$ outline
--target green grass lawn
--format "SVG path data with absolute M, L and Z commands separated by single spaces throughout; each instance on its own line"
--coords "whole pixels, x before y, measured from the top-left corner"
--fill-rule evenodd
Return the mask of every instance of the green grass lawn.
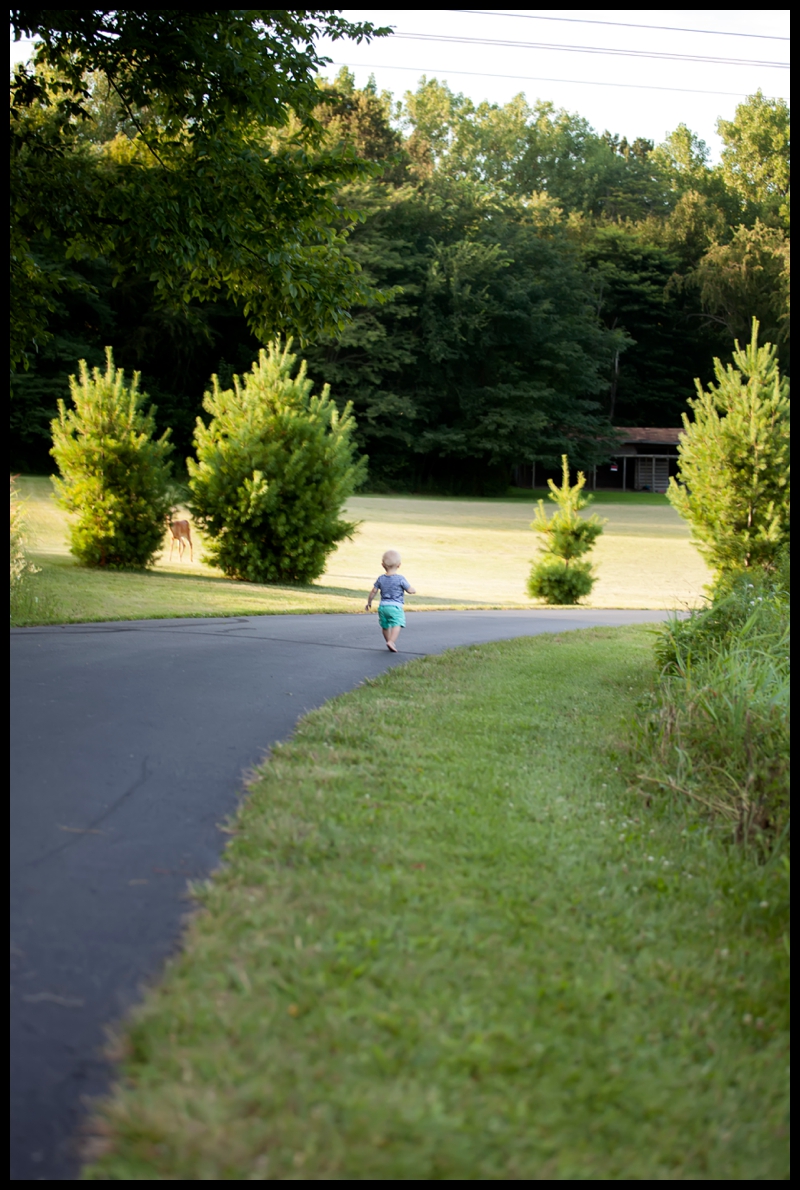
M 604 1180 L 771 1180 L 788 1178 L 788 888 L 784 867 L 756 868 L 707 829 L 648 803 L 631 788 L 626 726 L 653 683 L 652 637 L 644 627 L 573 632 L 463 649 L 400 666 L 307 716 L 261 768 L 241 805 L 222 864 L 210 881 L 194 890 L 202 905 L 187 928 L 185 945 L 114 1043 L 125 1078 L 94 1120 L 83 1178 L 101 1180 Z
M 536 491 L 504 500 L 451 499 L 407 496 L 357 496 L 348 501 L 347 514 L 361 523 L 353 540 L 344 542 L 331 556 L 325 573 L 316 584 L 305 586 L 269 586 L 231 581 L 202 562 L 202 534 L 194 527 L 195 561 L 169 559 L 169 538 L 153 570 L 143 574 L 102 572 L 77 566 L 68 550 L 68 516 L 54 505 L 49 478 L 23 477 L 19 482 L 32 535 L 30 555 L 41 572 L 29 586 L 29 599 L 14 620 L 18 624 L 196 616 L 359 611 L 380 568 L 380 557 L 387 548 L 400 548 L 404 570 L 420 594 L 409 600 L 409 609 L 532 607 L 524 587 L 539 540 L 530 529 Z M 689 539 L 688 528 L 662 496 L 648 493 L 613 493 L 618 502 L 592 506 L 610 521 L 592 556 L 600 576 L 586 606 L 666 608 L 698 605 L 711 574 Z
M 342 543 L 329 561 L 323 581 L 360 590 L 374 579 L 381 554 L 387 548 L 398 548 L 403 558 L 403 569 L 419 592 L 445 600 L 456 595 L 474 605 L 518 607 L 536 606 L 526 593 L 526 582 L 540 539 L 529 527 L 535 511 L 535 500 L 490 500 L 407 497 L 354 496 L 348 503 L 349 516 L 363 522 L 354 540 Z M 592 505 L 587 513 L 596 512 L 609 520 L 590 557 L 599 579 L 583 605 L 600 608 L 674 608 L 700 605 L 711 574 L 690 539 L 689 528 L 663 496 L 647 493 L 625 493 L 625 502 Z
M 641 507 L 646 506 L 663 507 L 669 504 L 665 494 L 651 492 L 628 490 L 608 490 L 600 489 L 593 491 L 587 486 L 584 490 L 584 494 L 593 498 L 596 503 L 608 504 L 622 504 Z M 507 492 L 506 499 L 528 501 L 549 498 L 549 488 L 537 488 L 533 489 L 510 487 Z

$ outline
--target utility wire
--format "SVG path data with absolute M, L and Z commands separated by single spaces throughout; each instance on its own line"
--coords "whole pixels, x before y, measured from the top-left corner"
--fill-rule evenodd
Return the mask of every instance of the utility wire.
M 673 31 L 721 36 L 729 36 L 764 39 L 789 42 L 791 38 L 782 36 L 719 30 L 705 30 L 679 27 L 646 25 L 623 22 L 615 22 L 577 18 L 570 18 L 550 16 L 528 13 L 510 13 L 480 10 L 444 10 L 447 11 L 490 16 L 565 22 L 570 23 L 592 24 L 605 26 L 634 28 L 648 30 Z
M 511 48 L 549 50 L 652 59 L 686 61 L 707 64 L 721 64 L 737 66 L 789 68 L 789 63 L 770 62 L 740 59 L 718 58 L 700 55 L 689 55 L 594 47 L 587 47 L 530 42 L 450 36 L 419 33 L 403 33 L 395 32 L 392 39 L 405 39 L 456 44 L 470 44 L 484 46 L 496 46 Z
M 512 80 L 557 83 L 576 85 L 619 87 L 629 89 L 643 89 L 731 97 L 740 97 L 746 95 L 747 91 L 735 92 L 724 92 L 641 84 L 632 84 L 604 81 L 555 79 L 539 76 L 523 76 L 485 72 L 477 72 L 423 67 L 364 63 L 350 63 L 330 61 L 330 65 L 352 69 L 364 68 L 374 70 L 403 70 L 443 76 L 456 75 L 474 77 L 486 77 Z M 766 96 L 767 100 L 778 97 Z

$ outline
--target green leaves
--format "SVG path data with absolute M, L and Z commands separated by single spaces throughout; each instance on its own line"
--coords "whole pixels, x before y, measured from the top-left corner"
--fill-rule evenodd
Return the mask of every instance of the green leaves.
M 708 315 L 724 325 L 733 340 L 750 333 L 753 317 L 757 318 L 769 341 L 776 344 L 784 364 L 788 366 L 790 343 L 790 244 L 788 235 L 778 228 L 769 227 L 757 218 L 753 227 L 739 226 L 727 243 L 712 243 L 689 277 L 690 284 L 698 288 L 703 307 Z
M 655 693 L 656 707 L 640 718 L 642 758 L 648 771 L 644 779 L 681 800 L 688 799 L 732 828 L 734 837 L 747 845 L 756 843 L 755 855 L 774 860 L 789 829 L 790 793 L 790 627 L 789 560 L 788 551 L 773 575 L 757 571 L 729 575 L 716 589 L 712 603 L 683 620 L 674 620 L 660 629 L 656 639 L 656 659 L 662 672 Z
M 438 178 L 417 187 L 392 188 L 376 185 L 358 195 L 368 213 L 367 223 L 352 232 L 347 249 L 376 288 L 401 287 L 401 293 L 381 307 L 363 306 L 344 335 L 321 338 L 308 354 L 310 368 L 331 380 L 339 397 L 351 399 L 357 412 L 359 443 L 371 456 L 371 483 L 380 485 L 430 483 L 455 491 L 506 491 L 512 467 L 523 459 L 556 460 L 567 446 L 582 465 L 591 465 L 601 453 L 610 426 L 594 398 L 605 386 L 605 369 L 614 337 L 600 325 L 589 302 L 587 278 L 574 248 L 568 243 L 559 215 L 543 231 L 537 213 L 516 202 L 491 202 L 471 183 Z
M 676 426 L 694 377 L 709 380 L 712 359 L 757 316 L 788 370 L 788 236 L 776 225 L 773 198 L 784 199 L 785 116 L 761 97 L 749 100 L 726 131 L 733 165 L 710 169 L 704 144 L 682 125 L 660 147 L 594 132 L 586 120 L 543 103 L 476 104 L 429 79 L 400 106 L 370 85 L 359 90 L 346 69 L 331 83 L 316 80 L 316 33 L 358 38 L 376 33 L 327 11 L 12 10 L 12 24 L 43 36 L 36 73 L 12 86 L 11 354 L 38 376 L 14 385 L 17 458 L 56 411 L 54 394 L 80 357 L 91 361 L 109 341 L 124 364 L 140 368 L 184 454 L 208 375 L 248 369 L 258 347 L 278 334 L 297 336 L 314 375 L 331 382 L 340 404 L 354 404 L 358 447 L 370 454 L 375 487 L 503 493 L 519 463 L 556 467 L 563 452 L 584 469 L 608 460 L 612 424 Z M 106 306 L 104 320 L 83 314 L 89 306 Z
M 197 460 L 187 459 L 192 511 L 206 531 L 209 559 L 229 576 L 256 582 L 310 582 L 322 573 L 327 557 L 341 539 L 351 535 L 355 525 L 340 519 L 342 505 L 364 476 L 367 460 L 355 460 L 353 441 L 354 423 L 349 406 L 340 414 L 325 385 L 320 396 L 312 396 L 312 382 L 306 379 L 306 363 L 292 376 L 297 357 L 290 354 L 291 341 L 283 348 L 277 339 L 260 356 L 249 375 L 233 377 L 233 389 L 221 389 L 216 375 L 203 405 L 211 420 L 207 427 L 198 417 L 195 433 Z
M 693 423 L 684 415 L 685 434 L 679 447 L 679 482 L 671 479 L 668 496 L 672 504 L 690 523 L 699 549 L 719 574 L 754 567 L 773 567 L 782 547 L 789 542 L 790 512 L 790 445 L 789 380 L 780 376 L 776 349 L 771 343 L 758 347 L 758 322 L 753 318 L 751 343 L 742 351 L 737 341 L 732 363 L 724 369 L 719 359 L 714 360 L 717 382 L 704 391 L 697 381 L 697 398 L 689 402 L 694 415 Z
M 717 129 L 725 144 L 722 154 L 722 171 L 727 184 L 737 193 L 744 209 L 753 204 L 763 216 L 789 230 L 790 158 L 790 116 L 788 104 L 782 99 L 765 99 L 760 89 L 737 107 L 733 121 L 718 120 Z
M 12 25 L 42 38 L 34 75 L 21 69 L 12 86 L 12 362 L 25 362 L 35 336 L 42 334 L 70 272 L 51 263 L 48 274 L 30 246 L 34 236 L 53 236 L 69 257 L 106 257 L 118 281 L 149 278 L 162 301 L 208 300 L 222 292 L 247 313 L 251 329 L 264 339 L 279 330 L 308 335 L 339 324 L 352 304 L 364 296 L 352 262 L 341 255 L 346 226 L 354 220 L 338 204 L 332 187 L 376 169 L 347 152 L 317 149 L 323 130 L 313 113 L 320 103 L 314 37 L 321 33 L 360 39 L 375 32 L 369 24 L 352 24 L 325 9 L 305 14 L 252 10 L 185 11 L 13 10 Z M 280 144 L 270 129 L 293 123 Z
M 102 73 L 127 111 L 155 107 L 166 129 L 173 135 L 189 121 L 192 137 L 214 136 L 222 126 L 254 116 L 270 126 L 283 125 L 289 120 L 288 104 L 314 129 L 311 112 L 319 100 L 314 78 L 326 60 L 320 57 L 313 42 L 319 37 L 366 39 L 386 33 L 367 22 L 350 22 L 331 9 L 302 12 L 270 10 L 48 10 L 12 9 L 11 23 L 16 35 L 42 39 L 36 61 L 53 69 L 60 77 L 59 90 L 78 115 L 87 115 L 89 94 L 84 80 L 88 70 Z M 37 80 L 21 68 L 11 93 L 14 109 L 53 101 Z

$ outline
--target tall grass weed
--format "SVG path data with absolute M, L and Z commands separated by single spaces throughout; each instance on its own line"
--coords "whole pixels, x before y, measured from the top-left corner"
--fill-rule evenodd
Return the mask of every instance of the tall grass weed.
M 773 573 L 751 572 L 727 577 L 717 588 L 710 606 L 692 613 L 686 620 L 671 620 L 658 633 L 655 655 L 661 671 L 652 703 L 641 716 L 640 753 L 643 768 L 638 777 L 648 789 L 659 788 L 731 830 L 734 838 L 770 855 L 789 846 L 790 788 L 790 613 L 789 560 L 787 554 Z
M 17 477 L 10 475 L 10 621 L 13 626 L 38 609 L 39 597 L 31 588 L 31 578 L 40 572 L 40 568 L 32 563 L 28 555 L 27 548 L 30 543 L 30 531 L 26 522 L 24 502 L 21 497 L 15 481 Z

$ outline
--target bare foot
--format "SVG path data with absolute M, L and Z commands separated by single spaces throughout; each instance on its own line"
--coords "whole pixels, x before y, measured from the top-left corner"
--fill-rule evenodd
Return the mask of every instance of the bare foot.
M 399 652 L 393 642 L 387 642 L 387 648 L 391 651 L 395 653 Z

